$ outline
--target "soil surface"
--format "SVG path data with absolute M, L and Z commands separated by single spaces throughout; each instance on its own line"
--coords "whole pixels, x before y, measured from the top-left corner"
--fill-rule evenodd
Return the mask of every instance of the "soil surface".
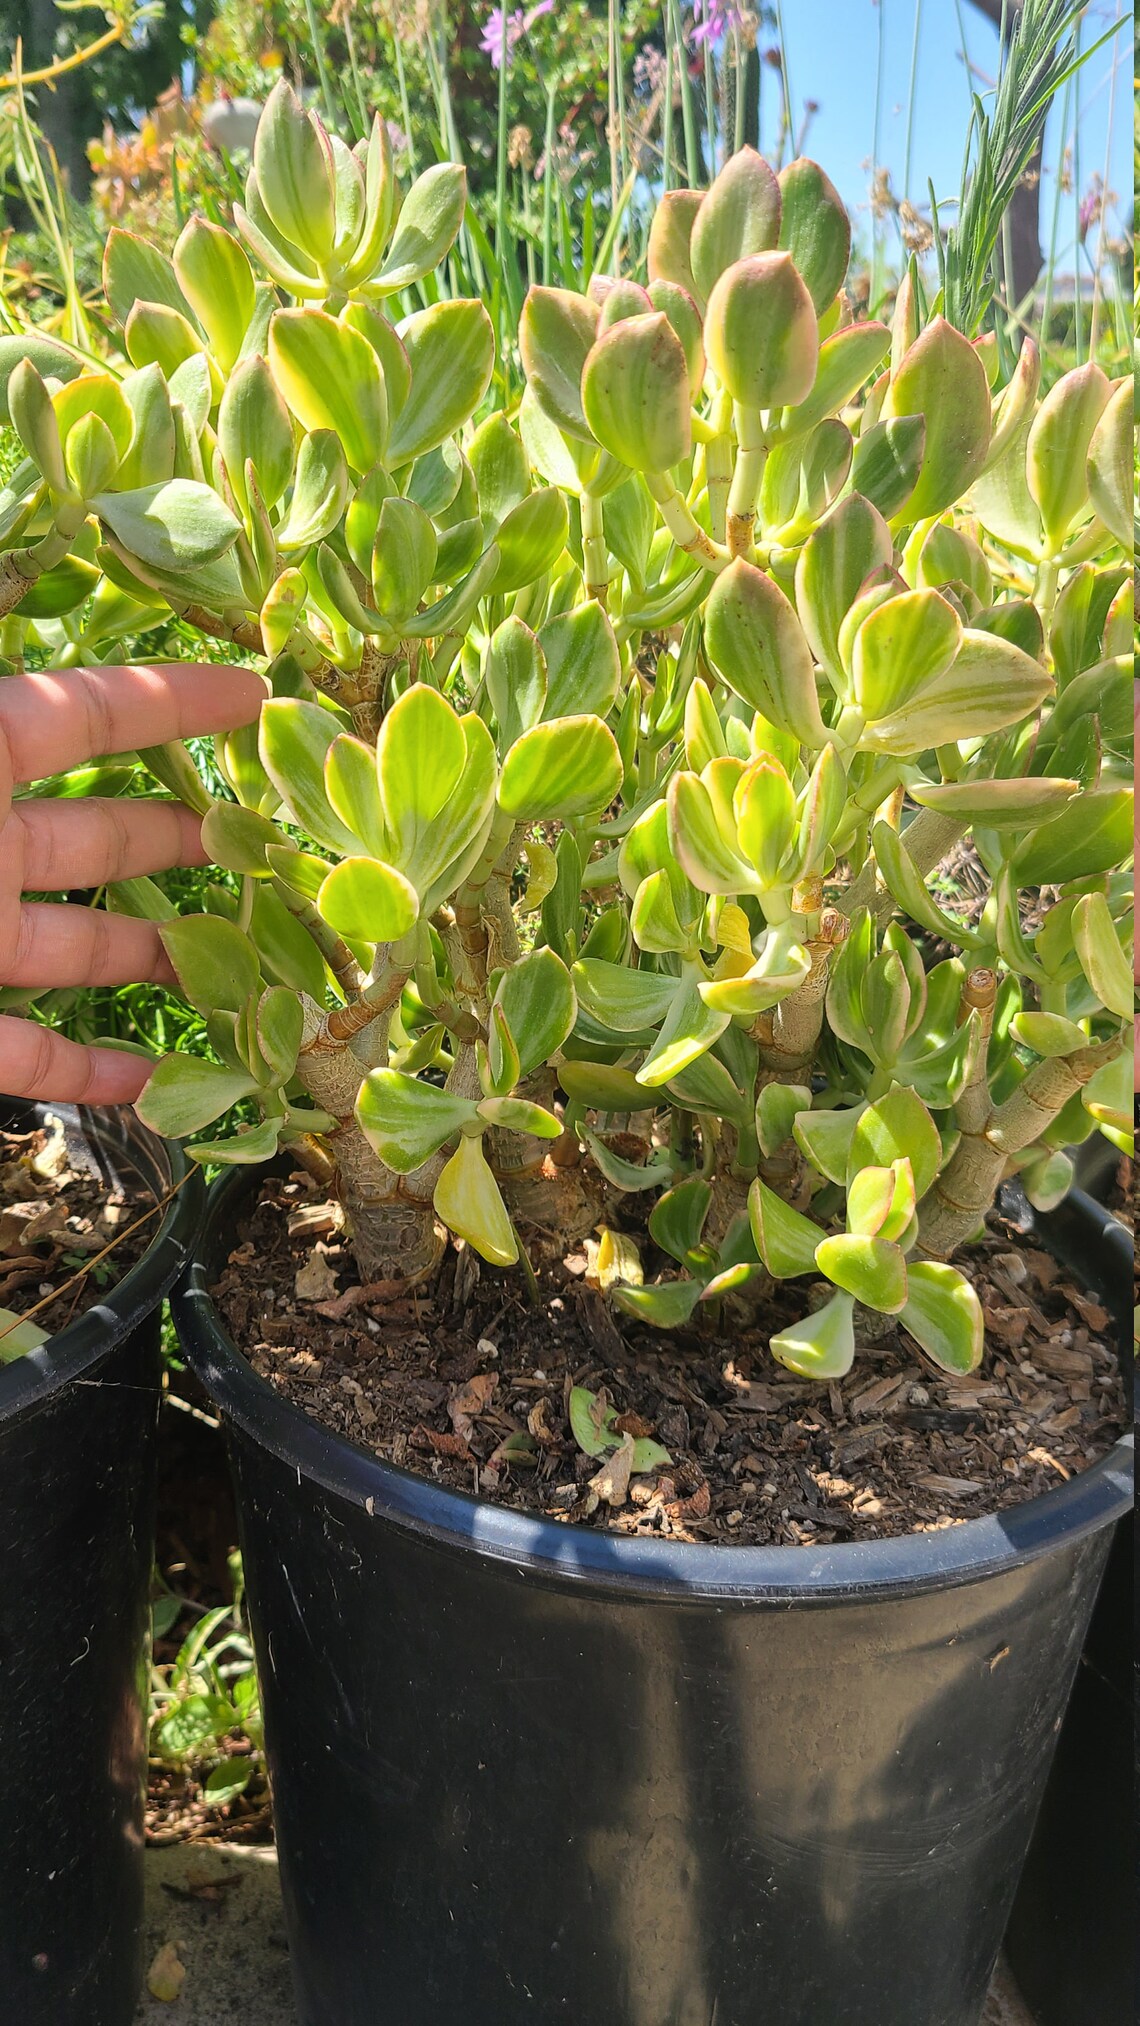
M 852 1373 L 830 1386 L 800 1380 L 773 1361 L 768 1338 L 804 1307 L 805 1283 L 775 1287 L 756 1310 L 708 1327 L 659 1332 L 618 1314 L 591 1280 L 589 1256 L 578 1251 L 539 1276 L 540 1307 L 529 1306 L 523 1276 L 486 1267 L 464 1248 L 450 1251 L 432 1294 L 395 1300 L 360 1286 L 336 1205 L 322 1202 L 309 1177 L 268 1179 L 215 1290 L 221 1313 L 257 1372 L 302 1410 L 384 1460 L 518 1509 L 630 1533 L 734 1544 L 815 1544 L 928 1530 L 1004 1509 L 1055 1487 L 1107 1451 L 1125 1423 L 1125 1402 L 1109 1313 L 1013 1223 L 999 1216 L 966 1263 L 986 1308 L 987 1344 L 982 1368 L 968 1379 L 939 1372 L 887 1318 L 867 1317 Z M 614 1430 L 664 1445 L 671 1460 L 648 1475 L 630 1477 L 620 1458 L 584 1454 L 570 1428 L 569 1397 L 574 1386 L 587 1387 L 615 1412 Z
M 130 1194 L 108 1189 L 100 1178 L 73 1166 L 63 1131 L 45 1125 L 24 1133 L 0 1132 L 0 1306 L 30 1318 L 49 1336 L 61 1330 L 116 1283 L 147 1248 L 157 1230 L 157 1214 L 145 1215 L 156 1199 L 145 1188 Z M 0 1336 L 0 1365 L 5 1360 Z

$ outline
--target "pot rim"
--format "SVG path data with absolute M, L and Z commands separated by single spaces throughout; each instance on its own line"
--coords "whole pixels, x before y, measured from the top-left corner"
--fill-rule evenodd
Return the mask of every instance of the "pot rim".
M 938 1531 L 815 1547 L 676 1543 L 602 1532 L 507 1508 L 392 1465 L 323 1425 L 274 1391 L 237 1349 L 209 1293 L 224 1236 L 252 1179 L 247 1169 L 233 1169 L 211 1187 L 199 1247 L 170 1301 L 185 1357 L 229 1421 L 297 1473 L 376 1518 L 427 1537 L 443 1550 L 468 1551 L 511 1565 L 519 1574 L 685 1603 L 712 1600 L 727 1603 L 819 1603 L 890 1593 L 917 1594 L 975 1582 L 1009 1571 L 1121 1520 L 1132 1504 L 1132 1434 L 1125 1434 L 1101 1460 L 1060 1486 L 1001 1513 L 971 1519 Z M 1065 1205 L 1083 1227 L 1085 1258 L 1131 1260 L 1130 1235 L 1091 1199 L 1073 1190 Z
M 145 1252 L 104 1297 L 47 1340 L 42 1346 L 0 1367 L 0 1426 L 44 1405 L 52 1395 L 83 1376 L 121 1342 L 160 1304 L 190 1260 L 205 1208 L 205 1185 L 200 1167 L 189 1160 L 179 1143 L 163 1140 L 144 1126 L 131 1107 L 89 1107 L 58 1103 L 0 1100 L 0 1121 L 15 1129 L 48 1113 L 61 1117 L 70 1142 L 98 1150 L 111 1165 L 127 1168 L 160 1196 L 176 1189 Z

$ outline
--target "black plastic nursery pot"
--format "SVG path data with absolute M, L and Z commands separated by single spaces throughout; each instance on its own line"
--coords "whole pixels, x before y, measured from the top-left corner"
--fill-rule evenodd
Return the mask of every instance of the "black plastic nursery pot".
M 72 1168 L 161 1197 L 179 1183 L 146 1252 L 111 1289 L 38 1350 L 0 1368 L 0 2007 L 2 2026 L 126 2026 L 133 2018 L 142 1976 L 143 1835 L 149 1638 L 161 1303 L 189 1257 L 205 1201 L 200 1172 L 187 1174 L 184 1154 L 146 1131 L 131 1112 L 8 1104 L 0 1117 L 11 1130 L 29 1130 L 49 1110 L 63 1120 Z
M 1134 1545 L 1131 1522 L 1124 1521 L 1117 1530 L 1007 1932 L 1006 1950 L 1039 2026 L 1135 2026 L 1135 1868 L 1136 1850 L 1133 1700 Z
M 280 1862 L 302 2026 L 682 2026 L 977 2026 L 1116 1522 L 1131 1502 L 1130 1442 L 1053 1492 L 1004 1514 L 906 1538 L 814 1548 L 705 1547 L 609 1535 L 507 1510 L 398 1470 L 312 1421 L 258 1378 L 227 1336 L 210 1296 L 255 1182 L 238 1170 L 213 1192 L 200 1252 L 174 1303 L 186 1353 L 225 1416 L 234 1468 L 249 1601 L 261 1673 Z M 1042 1234 L 1064 1251 L 1075 1234 L 1082 1278 L 1130 1311 L 1131 1258 L 1095 1204 L 1076 1197 Z
M 1118 1524 L 1006 1936 L 1006 1947 L 1020 1984 L 1040 2026 L 1132 2026 L 1136 2016 L 1135 1893 L 1136 1815 L 1134 1704 L 1135 1518 L 1133 1514 Z M 1118 1245 L 1123 1259 L 1131 1260 L 1131 1236 L 1122 1230 Z

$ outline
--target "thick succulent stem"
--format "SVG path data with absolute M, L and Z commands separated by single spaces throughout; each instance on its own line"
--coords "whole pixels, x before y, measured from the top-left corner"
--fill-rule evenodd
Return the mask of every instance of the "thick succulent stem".
M 647 475 L 646 482 L 658 506 L 662 520 L 677 547 L 715 573 L 725 570 L 732 559 L 727 548 L 713 541 L 699 524 L 668 473 Z
M 181 609 L 178 615 L 187 624 L 210 637 L 230 641 L 248 651 L 260 655 L 264 653 L 264 644 L 259 626 L 251 621 L 231 622 L 196 603 L 189 603 Z
M 1009 1098 L 991 1114 L 986 1137 L 1007 1156 L 1023 1151 L 1041 1136 L 1073 1096 L 1103 1067 L 1120 1054 L 1123 1043 L 1118 1036 L 1110 1041 L 1091 1044 L 1069 1056 L 1041 1060 Z
M 15 551 L 0 558 L 0 617 L 6 617 L 25 597 L 40 574 L 42 569 L 27 567 L 31 562 L 29 551 Z
M 609 568 L 604 529 L 602 500 L 584 491 L 580 500 L 584 581 L 587 597 L 594 599 L 604 608 L 608 597 Z
M 761 486 L 768 454 L 760 414 L 738 404 L 735 411 L 738 445 L 727 508 L 727 543 L 731 558 L 747 557 L 751 550 Z
M 1068 1101 L 1120 1052 L 1121 1042 L 1117 1039 L 1078 1050 L 1071 1056 L 1041 1060 L 1007 1101 L 992 1112 L 984 1132 L 964 1133 L 950 1162 L 933 1184 L 920 1209 L 919 1251 L 928 1256 L 945 1259 L 977 1231 L 994 1199 L 1010 1158 L 1032 1144 L 1053 1123 Z
M 829 908 L 820 915 L 818 935 L 806 944 L 811 966 L 799 987 L 758 1022 L 754 1034 L 760 1045 L 761 1085 L 777 1081 L 796 1083 L 813 1062 L 822 1028 L 831 959 L 850 931 L 846 915 Z
M 440 1260 L 445 1240 L 434 1219 L 430 1185 L 425 1194 L 415 1192 L 423 1170 L 409 1177 L 394 1175 L 372 1150 L 354 1120 L 349 1119 L 328 1140 L 337 1161 L 340 1197 L 346 1213 L 354 1256 L 364 1284 L 380 1281 L 414 1284 L 431 1275 Z
M 728 503 L 732 477 L 732 448 L 730 435 L 726 433 L 713 436 L 706 447 L 706 477 L 710 523 L 714 541 L 722 545 L 726 540 Z
M 549 1236 L 561 1251 L 584 1238 L 603 1216 L 607 1191 L 603 1179 L 592 1164 L 581 1164 L 575 1136 L 565 1131 L 559 1140 L 551 1141 L 513 1131 L 491 1129 L 485 1137 L 486 1153 L 514 1222 Z M 545 1065 L 520 1083 L 517 1095 L 553 1110 L 555 1072 Z
M 57 509 L 54 526 L 31 546 L 13 550 L 0 557 L 0 618 L 4 618 L 19 604 L 42 574 L 53 568 L 67 556 L 84 522 L 85 508 L 75 501 L 62 503 Z
M 365 983 L 365 976 L 348 946 L 323 920 L 314 904 L 278 877 L 272 880 L 273 888 L 289 911 L 310 934 L 347 998 L 360 991 Z
M 964 1135 L 978 1135 L 985 1130 L 991 1115 L 992 1103 L 988 1077 L 987 1053 L 996 1010 L 997 980 L 994 971 L 979 967 L 968 974 L 963 987 L 959 1017 L 963 1023 L 976 1011 L 981 1024 L 982 1040 L 969 1081 L 955 1105 L 955 1120 Z
M 504 1172 L 495 1160 L 494 1169 L 514 1224 L 540 1234 L 546 1242 L 545 1248 L 560 1257 L 567 1248 L 581 1242 L 604 1217 L 608 1194 L 604 1180 L 592 1163 L 562 1164 L 547 1150 L 541 1161 L 528 1167 Z
M 368 744 L 375 740 L 385 713 L 385 694 L 390 674 L 406 657 L 402 651 L 384 653 L 373 640 L 366 639 L 363 644 L 360 663 L 356 671 L 339 671 L 332 692 L 340 703 L 351 713 L 356 734 Z
M 341 1026 L 356 1007 L 344 1007 L 326 1016 L 313 1000 L 304 1000 L 305 1023 L 296 1076 L 315 1103 L 338 1121 L 324 1141 L 337 1166 L 337 1187 L 348 1221 L 353 1250 L 363 1281 L 418 1282 L 432 1272 L 441 1256 L 443 1241 L 436 1226 L 431 1202 L 436 1173 L 427 1173 L 430 1164 L 408 1176 L 396 1175 L 375 1153 L 355 1120 L 355 1105 L 363 1073 L 362 1061 L 345 1034 L 333 1031 L 333 1022 Z M 372 1021 L 386 1030 L 390 1012 L 373 1012 L 357 1030 L 359 1036 Z
M 760 1064 L 756 1094 L 772 1083 L 799 1084 L 809 1080 L 822 1029 L 831 961 L 849 932 L 849 921 L 835 910 L 827 909 L 820 915 L 818 935 L 807 943 L 811 967 L 799 988 L 768 1014 L 761 1016 L 752 1032 L 759 1043 Z M 791 1139 L 759 1161 L 759 1172 L 769 1186 L 788 1201 L 799 1206 L 807 1193 L 806 1165 L 798 1148 Z

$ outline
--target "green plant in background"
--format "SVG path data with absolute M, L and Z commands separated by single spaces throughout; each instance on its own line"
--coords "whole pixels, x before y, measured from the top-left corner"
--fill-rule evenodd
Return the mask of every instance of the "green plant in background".
M 227 1806 L 245 1792 L 261 1765 L 262 1731 L 259 1695 L 252 1646 L 242 1614 L 243 1585 L 240 1554 L 229 1557 L 234 1603 L 201 1612 L 181 1643 L 172 1663 L 151 1665 L 150 1755 L 201 1780 L 204 1804 L 215 1809 Z M 168 1637 L 188 1608 L 184 1600 L 171 1590 L 163 1590 L 152 1605 L 152 1642 Z
M 155 778 L 203 814 L 206 845 L 234 882 L 179 916 L 148 882 L 132 882 L 114 904 L 156 912 L 184 996 L 203 1018 L 214 1059 L 170 1054 L 154 1070 L 141 1114 L 208 1162 L 259 1162 L 284 1146 L 341 1193 L 363 1279 L 412 1284 L 433 1274 L 449 1234 L 504 1267 L 603 1227 L 614 1298 L 661 1325 L 785 1278 L 817 1284 L 772 1349 L 793 1370 L 830 1377 L 849 1367 L 863 1309 L 894 1315 L 938 1364 L 969 1371 L 982 1353 L 982 1311 L 958 1256 L 1011 1172 L 1045 1205 L 1068 1186 L 1066 1146 L 1096 1129 L 1128 1134 L 1130 664 L 1131 392 L 1088 364 L 1040 398 L 1034 345 L 995 398 L 996 345 L 971 339 L 904 285 L 890 325 L 852 322 L 844 297 L 849 221 L 822 169 L 736 153 L 707 192 L 671 191 L 655 215 L 646 285 L 595 275 L 587 292 L 534 286 L 520 313 L 521 401 L 503 408 L 492 324 L 481 302 L 448 295 L 398 315 L 446 261 L 464 222 L 462 171 L 441 163 L 400 196 L 382 123 L 350 150 L 279 85 L 262 120 L 236 234 L 193 218 L 170 259 L 127 233 L 109 239 L 105 285 L 127 363 L 101 369 L 48 337 L 0 340 L 3 399 L 28 456 L 0 497 L 0 594 L 10 659 L 50 609 L 85 658 L 159 612 L 263 662 L 271 691 L 258 728 L 219 742 L 209 785 L 180 746 L 142 756 Z M 980 915 L 961 921 L 931 900 L 927 877 L 968 836 L 987 884 Z M 656 1198 L 640 1252 L 625 1213 L 639 1196 Z M 1044 886 L 1049 905 L 1031 927 L 1022 900 Z M 228 1131 L 235 1105 L 260 1122 Z

